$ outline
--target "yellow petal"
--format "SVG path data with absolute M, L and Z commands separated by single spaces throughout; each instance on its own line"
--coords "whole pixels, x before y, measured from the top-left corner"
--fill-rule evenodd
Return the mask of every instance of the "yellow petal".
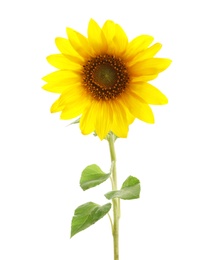
M 136 83 L 140 82 L 141 83 L 153 80 L 156 78 L 157 78 L 158 74 L 151 74 L 153 75 L 139 76 L 132 77 L 131 82 L 132 83 Z
M 143 83 L 145 84 L 134 84 L 130 87 L 130 91 L 134 93 L 142 99 L 149 104 L 157 105 L 161 105 L 169 103 L 168 102 L 168 100 L 166 96 L 156 88 L 148 83 Z
M 79 55 L 85 59 L 86 58 L 90 55 L 90 47 L 88 41 L 86 37 L 70 28 L 67 28 L 66 30 L 70 43 L 74 49 Z
M 67 80 L 71 80 L 80 77 L 77 74 L 72 71 L 66 70 L 60 70 L 53 72 L 43 77 L 42 79 L 47 82 L 62 82 Z
M 82 134 L 86 135 L 91 133 L 94 132 L 95 128 L 96 114 L 96 103 L 94 100 L 94 102 L 87 106 L 87 107 L 83 113 L 80 119 L 80 127 Z
M 114 22 L 109 20 L 107 20 L 104 24 L 102 28 L 102 30 L 106 39 L 108 51 L 110 53 L 114 53 L 115 47 L 114 41 L 113 40 L 115 36 L 115 27 L 116 27 Z
M 88 26 L 88 40 L 90 44 L 95 52 L 95 54 L 98 54 L 106 51 L 107 47 L 106 40 L 104 36 L 103 32 L 97 23 L 92 19 L 91 19 Z
M 53 104 L 51 108 L 51 112 L 57 112 L 62 111 L 61 115 L 61 119 L 70 119 L 80 115 L 88 104 L 90 99 L 83 89 L 80 84 L 74 84 L 76 85 L 70 87 L 64 91 L 63 92 L 57 101 Z
M 83 103 L 83 97 L 87 97 L 88 100 L 89 98 L 89 97 L 82 86 L 79 84 L 75 84 L 73 85 L 64 91 L 63 91 L 61 96 L 60 98 L 60 102 L 62 102 L 65 106 L 70 105 L 70 106 L 75 102 L 78 100 L 82 100 Z
M 67 70 L 80 71 L 82 68 L 82 66 L 76 63 L 71 61 L 65 57 L 61 54 L 55 54 L 47 57 L 47 61 L 53 66 L 59 69 Z
M 62 103 L 61 105 L 60 98 L 56 100 L 52 105 L 50 109 L 50 112 L 53 113 L 61 111 L 63 108 L 64 107 Z
M 158 43 L 156 43 L 150 47 L 146 49 L 145 53 L 143 54 L 145 59 L 151 58 L 155 56 L 162 47 L 162 44 Z
M 74 118 L 82 114 L 85 108 L 88 104 L 88 101 L 85 96 L 84 98 L 80 98 L 76 99 L 71 103 L 70 103 L 63 108 L 60 118 L 66 120 Z
M 170 59 L 160 58 L 151 58 L 144 61 L 136 63 L 136 64 L 130 67 L 130 72 L 131 70 L 132 75 L 139 76 L 148 75 L 157 74 L 163 71 L 167 68 L 168 68 L 171 63 L 171 61 Z
M 95 130 L 97 134 L 101 140 L 105 138 L 110 130 L 111 130 L 112 120 L 113 114 L 111 108 L 111 107 L 108 102 L 104 101 L 100 101 L 96 103 L 96 117 L 95 126 Z
M 129 44 L 127 50 L 126 55 L 125 55 L 127 59 L 133 58 L 134 57 L 139 53 L 147 49 L 148 46 L 152 43 L 154 38 L 152 36 L 146 35 L 140 35 L 132 40 Z
M 70 43 L 69 40 L 68 40 L 64 38 L 59 37 L 55 39 L 55 42 L 57 47 L 60 51 L 63 55 L 64 54 L 76 57 L 82 62 L 82 59 L 80 55 L 79 57 L 79 55 L 74 49 Z
M 128 114 L 125 108 L 121 105 L 119 101 L 113 101 L 115 102 L 111 102 L 112 109 L 114 112 L 113 119 L 113 123 L 111 129 L 114 134 L 119 137 L 126 138 L 128 133 L 128 127 L 129 123 L 127 119 L 129 115 Z M 130 120 L 132 119 L 130 118 L 129 118 Z
M 132 115 L 137 118 L 145 122 L 150 123 L 154 123 L 154 118 L 153 113 L 151 109 L 148 104 L 141 102 L 139 98 L 135 95 L 128 95 L 128 93 L 124 93 L 124 94 L 125 95 L 121 96 L 124 103 L 127 107 Z
M 107 20 L 104 24 L 102 28 L 102 30 L 104 34 L 107 41 L 108 42 L 114 41 L 113 40 L 115 36 L 115 28 L 116 26 L 114 22 L 110 20 Z
M 42 88 L 47 91 L 54 93 L 60 93 L 60 94 L 62 93 L 69 88 L 74 86 L 74 83 L 77 83 L 77 81 L 73 81 L 69 82 L 53 82 L 45 84 Z
M 128 109 L 127 116 L 127 120 L 129 124 L 129 125 L 133 123 L 135 119 L 135 118 L 129 111 Z
M 153 45 L 145 50 L 141 52 L 135 56 L 128 62 L 129 66 L 131 66 L 136 63 L 139 62 L 146 60 L 150 58 L 153 58 L 160 49 L 161 49 L 162 45 L 159 43 L 157 43 Z
M 56 71 L 44 77 L 43 80 L 49 82 L 42 87 L 45 90 L 55 93 L 61 93 L 71 86 L 73 86 L 78 83 L 81 82 L 80 76 L 76 74 L 75 75 L 72 71 L 68 71 L 60 70 L 61 71 Z
M 115 36 L 113 40 L 115 45 L 115 53 L 116 55 L 120 55 L 120 54 L 124 53 L 128 45 L 128 39 L 126 34 L 122 28 L 119 26 L 121 25 L 115 24 Z

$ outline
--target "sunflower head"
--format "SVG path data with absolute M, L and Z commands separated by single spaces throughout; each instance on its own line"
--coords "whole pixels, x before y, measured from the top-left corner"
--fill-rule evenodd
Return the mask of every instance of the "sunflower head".
M 42 78 L 47 82 L 43 87 L 44 90 L 60 94 L 60 96 L 54 103 L 51 108 L 51 112 L 61 112 L 61 119 L 71 119 L 76 117 L 80 117 L 80 128 L 83 134 L 88 134 L 95 132 L 102 140 L 111 130 L 117 137 L 127 137 L 129 125 L 137 118 L 148 123 L 154 123 L 154 117 L 151 109 L 149 105 L 159 105 L 168 103 L 166 96 L 148 82 L 156 78 L 160 72 L 164 71 L 171 63 L 171 59 L 159 58 L 154 57 L 161 47 L 161 43 L 156 43 L 152 45 L 153 37 L 146 35 L 139 36 L 129 42 L 125 33 L 119 25 L 109 20 L 106 21 L 102 28 L 93 20 L 91 19 L 88 26 L 88 38 L 73 29 L 67 28 L 67 39 L 63 38 L 56 38 L 56 44 L 61 54 L 50 55 L 47 59 L 49 63 L 58 69 L 58 70 Z

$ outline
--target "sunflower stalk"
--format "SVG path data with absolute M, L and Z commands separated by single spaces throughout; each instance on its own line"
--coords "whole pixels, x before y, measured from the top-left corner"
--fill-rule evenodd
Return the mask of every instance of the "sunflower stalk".
M 119 260 L 119 228 L 120 208 L 120 199 L 118 198 L 114 198 L 112 199 L 113 209 L 113 233 L 112 231 L 113 236 L 114 254 L 114 260 Z M 110 132 L 107 139 L 109 144 L 110 153 L 111 161 L 111 169 L 112 191 L 116 191 L 117 189 L 117 180 L 116 161 L 116 156 L 114 143 L 116 139 L 116 136 L 111 132 Z

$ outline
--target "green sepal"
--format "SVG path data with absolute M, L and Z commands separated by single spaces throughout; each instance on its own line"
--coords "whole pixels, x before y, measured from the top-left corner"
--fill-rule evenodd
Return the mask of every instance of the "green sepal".
M 110 135 L 113 135 L 114 141 L 115 142 L 119 137 L 115 135 L 112 131 L 110 131 L 105 138 L 107 140 L 109 140 Z
M 122 186 L 120 190 L 115 191 L 111 191 L 105 194 L 105 197 L 108 199 L 118 198 L 126 200 L 136 199 L 140 197 L 140 182 L 136 177 L 130 176 L 125 180 L 125 181 Z
M 107 180 L 110 176 L 110 174 L 107 174 L 103 172 L 100 168 L 100 167 L 95 164 L 94 164 L 87 166 L 83 171 L 80 180 L 80 186 L 83 190 L 87 190 L 88 189 L 96 186 L 102 183 Z
M 92 202 L 88 202 L 80 206 L 75 210 L 74 215 L 72 219 L 71 230 L 71 237 L 73 237 L 73 236 L 81 231 L 82 231 L 89 227 L 95 223 L 107 214 L 111 208 L 111 203 L 108 203 L 102 206 Z
M 69 126 L 73 124 L 76 124 L 80 122 L 80 117 L 78 118 L 74 121 L 68 125 L 66 126 Z

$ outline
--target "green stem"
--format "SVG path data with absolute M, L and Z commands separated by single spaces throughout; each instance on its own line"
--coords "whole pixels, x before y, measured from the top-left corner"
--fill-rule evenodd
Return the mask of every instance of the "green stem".
M 120 205 L 120 199 L 116 198 L 114 198 L 113 200 L 112 198 L 113 208 L 113 233 L 114 253 L 114 260 L 119 260 L 119 225 Z M 110 132 L 107 139 L 109 143 L 110 154 L 111 158 L 111 165 L 112 185 L 112 190 L 117 190 L 117 181 L 116 162 L 116 157 L 114 143 L 116 138 L 114 134 L 111 132 Z
M 112 219 L 109 213 L 108 212 L 108 216 L 110 221 L 112 232 L 113 235 L 113 224 Z

